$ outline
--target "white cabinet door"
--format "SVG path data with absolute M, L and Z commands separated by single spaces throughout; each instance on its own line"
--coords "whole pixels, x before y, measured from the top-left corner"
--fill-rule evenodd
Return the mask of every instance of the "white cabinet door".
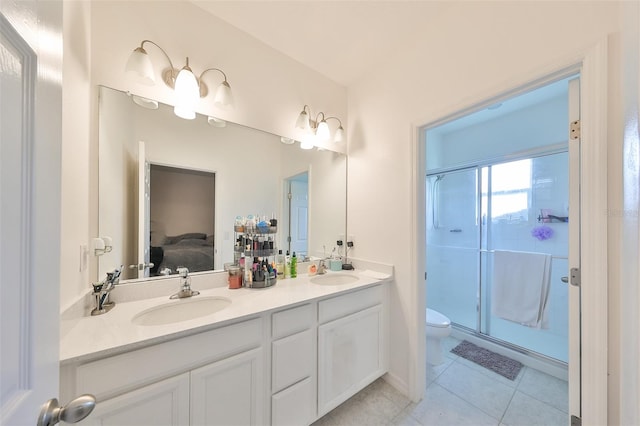
M 310 424 L 312 417 L 313 404 L 312 403 L 314 395 L 312 378 L 309 377 L 272 396 L 272 426 L 301 426 Z
M 137 426 L 152 425 L 183 426 L 189 424 L 189 374 L 185 373 L 180 375 L 152 384 L 104 401 L 99 401 L 95 409 L 83 423 L 89 425 L 112 426 Z
M 217 425 L 224 426 L 245 426 L 262 424 L 264 415 L 263 360 L 262 349 L 258 348 L 231 357 L 191 371 L 191 424 L 198 426 L 202 425 L 213 426 Z
M 383 309 L 381 304 L 321 325 L 318 330 L 318 415 L 322 416 L 343 402 L 365 386 L 384 373 L 383 344 Z

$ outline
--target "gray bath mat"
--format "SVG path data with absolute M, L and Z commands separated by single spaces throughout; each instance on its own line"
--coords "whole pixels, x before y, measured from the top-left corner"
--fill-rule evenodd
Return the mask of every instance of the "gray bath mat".
M 451 352 L 499 374 L 510 380 L 514 380 L 517 376 L 524 364 L 517 361 L 478 346 L 465 340 L 451 350 Z

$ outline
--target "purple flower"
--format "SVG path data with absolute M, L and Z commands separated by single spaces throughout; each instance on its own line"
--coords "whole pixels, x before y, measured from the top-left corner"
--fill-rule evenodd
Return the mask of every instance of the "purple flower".
M 537 226 L 531 231 L 531 235 L 541 241 L 546 240 L 552 237 L 554 232 L 553 229 L 548 226 L 544 225 L 540 226 Z

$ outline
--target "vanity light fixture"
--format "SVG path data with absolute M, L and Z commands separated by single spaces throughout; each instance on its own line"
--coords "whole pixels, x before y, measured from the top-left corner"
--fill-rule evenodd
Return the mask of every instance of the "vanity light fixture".
M 148 85 L 155 85 L 154 69 L 148 54 L 144 47 L 145 43 L 149 43 L 155 46 L 162 52 L 169 63 L 169 68 L 162 72 L 163 81 L 168 86 L 174 89 L 176 97 L 174 111 L 177 116 L 187 119 L 194 119 L 196 106 L 199 99 L 208 95 L 208 89 L 202 78 L 208 71 L 218 71 L 224 79 L 217 89 L 213 101 L 215 105 L 225 107 L 233 107 L 233 98 L 226 74 L 219 68 L 207 68 L 197 78 L 189 65 L 189 60 L 187 56 L 185 66 L 177 71 L 167 53 L 156 43 L 150 40 L 143 40 L 140 45 L 131 54 L 125 67 L 126 73 L 135 76 L 140 83 Z
M 311 111 L 309 105 L 304 105 L 303 109 L 300 113 L 296 121 L 295 128 L 302 133 L 301 144 L 301 149 L 312 149 L 316 141 L 324 142 L 330 139 L 331 133 L 327 121 L 333 119 L 338 121 L 339 125 L 333 137 L 334 142 L 338 143 L 344 141 L 344 130 L 340 119 L 334 116 L 326 117 L 324 112 L 319 112 L 314 119 L 310 119 Z

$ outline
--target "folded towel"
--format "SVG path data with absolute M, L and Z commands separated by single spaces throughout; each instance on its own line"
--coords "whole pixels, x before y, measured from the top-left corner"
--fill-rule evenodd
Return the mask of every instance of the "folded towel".
M 551 254 L 504 251 L 495 250 L 494 255 L 494 272 L 492 290 L 492 314 L 499 317 L 530 327 L 541 328 L 548 328 L 547 319 L 547 305 L 549 290 L 551 263 Z

